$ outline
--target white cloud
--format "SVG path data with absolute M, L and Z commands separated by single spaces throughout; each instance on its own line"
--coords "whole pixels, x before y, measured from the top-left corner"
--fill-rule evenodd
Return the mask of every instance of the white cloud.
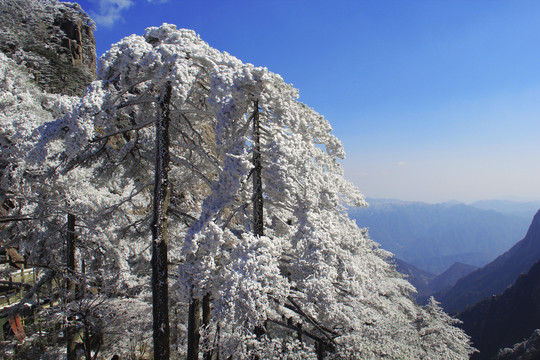
M 403 166 L 407 164 L 405 161 L 400 161 L 396 164 L 399 166 Z
M 98 11 L 93 11 L 91 15 L 95 22 L 99 25 L 107 27 L 111 27 L 117 22 L 123 20 L 122 16 L 122 12 L 130 7 L 134 4 L 134 0 L 97 0 L 98 7 Z

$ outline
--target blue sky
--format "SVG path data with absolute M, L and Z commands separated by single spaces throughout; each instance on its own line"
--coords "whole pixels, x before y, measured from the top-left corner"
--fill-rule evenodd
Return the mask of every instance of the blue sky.
M 343 162 L 346 176 L 370 197 L 437 202 L 452 200 L 467 202 L 484 199 L 540 200 L 540 20 L 540 1 L 460 0 L 355 0 L 265 0 L 190 0 L 80 0 L 80 4 L 97 22 L 96 36 L 98 56 L 123 37 L 132 34 L 143 34 L 146 27 L 169 23 L 194 30 L 213 47 L 230 53 L 245 62 L 267 67 L 300 90 L 300 99 L 326 117 L 345 146 L 348 158 Z

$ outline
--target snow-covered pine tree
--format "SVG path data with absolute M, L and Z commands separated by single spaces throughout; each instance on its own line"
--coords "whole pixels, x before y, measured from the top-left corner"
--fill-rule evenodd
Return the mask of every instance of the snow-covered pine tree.
M 61 196 L 61 190 L 43 181 L 49 168 L 45 167 L 36 168 L 25 160 L 28 152 L 32 150 L 39 137 L 37 133 L 40 126 L 64 115 L 78 102 L 79 98 L 47 93 L 40 89 L 24 65 L 18 65 L 4 54 L 0 53 L 0 148 L 0 171 L 1 177 L 0 188 L 1 222 L 0 231 L 3 248 L 17 247 L 29 265 L 34 266 L 34 273 L 39 279 L 38 285 L 28 293 L 35 295 L 40 285 L 52 282 L 54 277 L 59 284 L 59 278 L 63 276 L 67 279 L 73 278 L 71 258 L 65 254 L 65 239 L 74 239 L 74 221 L 68 221 L 68 206 Z M 27 306 L 15 306 L 4 310 L 3 316 L 11 316 L 16 313 L 27 312 Z M 62 293 L 69 293 L 71 286 L 66 286 Z M 25 303 L 32 298 L 26 298 L 20 303 L 28 305 L 33 303 Z M 48 165 L 54 167 L 56 162 L 52 161 Z M 72 256 L 75 248 L 71 246 Z M 74 246 L 74 240 L 69 243 Z
M 42 125 L 66 114 L 75 106 L 80 98 L 47 93 L 39 88 L 24 65 L 19 65 L 0 52 L 0 205 L 2 248 L 16 247 L 30 264 L 35 264 L 45 270 L 47 279 L 62 274 L 66 264 L 65 247 L 68 206 L 61 195 L 62 190 L 42 180 L 47 179 L 47 172 L 59 164 L 52 158 L 46 167 L 34 167 L 27 159 L 27 155 L 34 147 L 39 138 L 38 129 Z M 59 144 L 51 144 L 51 148 L 61 151 Z
M 33 148 L 38 140 L 36 134 L 38 128 L 44 124 L 62 116 L 71 110 L 79 98 L 46 93 L 37 87 L 26 69 L 22 65 L 18 65 L 4 54 L 0 52 L 0 198 L 2 221 L 2 232 L 3 246 L 21 246 L 21 252 L 25 252 L 28 247 L 33 247 L 32 254 L 48 257 L 41 251 L 36 251 L 37 247 L 43 244 L 40 240 L 47 241 L 38 235 L 44 229 L 39 227 L 40 221 L 49 221 L 48 227 L 52 226 L 53 221 L 59 209 L 53 210 L 49 208 L 49 212 L 41 215 L 35 213 L 36 204 L 48 201 L 44 194 L 40 194 L 35 191 L 41 169 L 34 168 L 26 161 L 27 155 Z M 63 214 L 59 224 L 65 224 L 65 214 Z M 51 202 L 51 208 L 64 205 Z M 48 192 L 51 196 L 56 191 L 51 188 Z M 58 144 L 51 144 L 51 148 L 56 148 Z M 45 251 L 48 246 L 44 246 L 41 250 Z
M 128 294 L 138 294 L 144 298 L 147 290 L 145 286 L 147 273 L 148 247 L 152 202 L 151 188 L 154 181 L 154 170 L 156 139 L 153 125 L 159 109 L 159 100 L 167 82 L 173 85 L 169 103 L 171 148 L 169 190 L 167 196 L 168 213 L 175 221 L 169 221 L 168 234 L 173 243 L 182 240 L 190 224 L 196 219 L 203 197 L 208 190 L 213 174 L 219 172 L 219 161 L 213 153 L 213 124 L 201 120 L 207 115 L 204 99 L 208 88 L 206 70 L 196 58 L 192 63 L 170 62 L 167 56 L 163 56 L 167 62 L 150 66 L 132 62 L 133 68 L 122 68 L 134 54 L 129 47 L 132 42 L 123 42 L 114 47 L 101 61 L 99 77 L 108 80 L 95 82 L 74 112 L 57 123 L 52 123 L 42 129 L 42 140 L 31 154 L 31 158 L 43 162 L 52 156 L 49 144 L 60 138 L 66 146 L 62 155 L 64 162 L 56 173 L 57 181 L 69 177 L 72 184 L 68 192 L 74 208 L 84 217 L 89 232 L 80 238 L 85 242 L 98 245 L 94 267 L 103 272 L 101 278 L 109 282 L 115 280 Z M 146 55 L 155 56 L 150 43 L 143 39 Z M 173 247 L 171 261 L 178 261 L 179 246 Z M 129 70 L 128 76 L 119 72 Z M 152 63 L 156 59 L 146 58 Z
M 470 348 L 457 345 L 468 341 L 468 336 L 462 331 L 452 325 L 461 323 L 461 321 L 446 314 L 434 297 L 430 297 L 427 304 L 417 318 L 416 325 L 421 337 L 421 343 L 423 348 L 427 354 L 427 358 L 443 357 L 447 359 L 461 359 L 468 358 L 470 354 Z
M 181 265 L 176 286 L 184 312 L 192 302 L 209 298 L 211 316 L 206 315 L 199 335 L 205 359 L 219 354 L 220 358 L 279 358 L 302 359 L 330 357 L 351 359 L 406 358 L 465 358 L 472 350 L 466 336 L 448 322 L 441 322 L 442 328 L 460 334 L 451 345 L 444 339 L 430 338 L 427 348 L 419 320 L 443 314 L 439 307 L 428 311 L 418 306 L 409 294 L 414 290 L 387 261 L 390 256 L 347 216 L 346 206 L 364 206 L 364 197 L 345 179 L 338 161 L 345 156 L 341 143 L 332 135 L 329 123 L 317 112 L 298 101 L 298 92 L 278 75 L 211 48 L 194 33 L 165 24 L 157 28 L 148 28 L 144 36 L 133 35 L 118 42 L 100 59 L 98 75 L 73 113 L 43 128 L 43 138 L 30 155 L 41 160 L 51 156 L 50 144 L 64 143 L 58 181 L 69 177 L 71 186 L 66 190 L 74 207 L 84 216 L 90 228 L 85 240 L 107 250 L 107 261 L 117 269 L 127 292 L 143 288 L 144 272 L 137 272 L 138 258 L 148 258 L 150 193 L 155 157 L 155 137 L 152 128 L 164 83 L 171 83 L 169 228 L 170 256 Z M 263 233 L 254 229 L 254 154 L 260 145 L 260 176 L 263 192 Z M 255 112 L 259 121 L 259 137 L 250 125 Z M 185 350 L 185 332 L 177 340 Z
M 91 194 L 87 189 L 96 190 L 85 185 L 88 173 L 75 171 L 62 175 L 57 170 L 61 169 L 64 151 L 64 142 L 54 140 L 47 142 L 48 156 L 43 156 L 40 146 L 45 138 L 51 140 L 48 132 L 66 114 L 73 110 L 81 98 L 47 93 L 40 89 L 26 68 L 0 53 L 0 206 L 0 231 L 3 247 L 16 247 L 36 269 L 37 283 L 25 296 L 20 303 L 2 312 L 5 317 L 22 310 L 27 313 L 28 306 L 60 297 L 61 302 L 38 315 L 40 319 L 33 325 L 45 330 L 49 329 L 56 333 L 60 324 L 82 330 L 86 337 L 99 335 L 104 328 L 109 332 L 118 333 L 117 326 L 121 323 L 123 332 L 129 329 L 132 339 L 149 330 L 144 326 L 137 332 L 144 322 L 133 322 L 133 313 L 148 308 L 147 303 L 136 299 L 122 299 L 109 297 L 116 284 L 111 282 L 111 287 L 102 287 L 103 295 L 68 301 L 72 295 L 61 286 L 63 277 L 84 291 L 91 283 L 84 281 L 85 275 L 81 273 L 81 264 L 78 260 L 75 272 L 67 270 L 75 264 L 67 264 L 66 239 L 69 233 L 73 234 L 73 226 L 69 231 L 66 221 L 70 212 L 76 213 L 78 218 L 75 230 L 81 242 L 77 242 L 76 259 L 85 258 L 90 265 L 103 260 L 99 255 L 104 247 L 102 238 L 90 236 L 89 216 L 86 211 L 94 211 L 91 205 L 83 208 L 72 200 L 77 199 L 76 192 Z M 87 274 L 89 279 L 108 279 L 104 275 L 115 276 L 114 271 L 100 271 L 106 266 L 102 263 L 88 269 L 94 272 Z M 38 337 L 37 343 L 50 345 L 47 353 L 65 353 L 65 346 L 61 346 L 49 337 L 46 342 Z M 23 346 L 31 346 L 32 340 L 28 339 Z M 33 329 L 27 328 L 27 335 L 32 334 Z

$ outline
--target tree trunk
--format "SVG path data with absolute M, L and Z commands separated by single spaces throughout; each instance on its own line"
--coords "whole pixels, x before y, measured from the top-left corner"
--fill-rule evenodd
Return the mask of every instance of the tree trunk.
M 167 221 L 166 216 L 168 201 L 169 141 L 169 126 L 170 118 L 169 105 L 172 91 L 170 82 L 167 82 L 165 90 L 161 96 L 159 104 L 159 111 L 155 122 L 156 134 L 156 155 L 153 212 L 153 219 L 151 224 L 152 238 L 152 257 L 151 261 L 152 271 L 153 324 L 154 360 L 168 360 L 170 356 L 170 344 L 169 339 L 170 335 L 168 305 L 168 266 L 167 243 Z
M 72 278 L 75 273 L 75 250 L 76 246 L 75 225 L 76 219 L 74 214 L 68 213 L 67 220 L 66 250 L 66 270 L 68 276 L 66 280 L 66 289 L 70 292 L 69 297 L 71 298 L 74 294 L 75 287 L 76 285 Z
M 208 292 L 202 299 L 202 324 L 205 329 L 209 326 L 211 318 L 211 297 Z M 207 348 L 203 356 L 204 360 L 212 360 L 213 349 L 210 348 L 210 342 L 208 336 L 205 340 L 206 342 L 202 348 Z
M 253 127 L 253 159 L 252 159 L 254 168 L 253 177 L 253 224 L 254 222 L 253 231 L 255 236 L 264 236 L 263 201 L 262 167 L 261 155 L 260 134 L 260 125 L 258 100 L 254 100 Z M 266 332 L 265 326 L 259 325 L 254 328 L 254 333 L 259 340 Z M 260 356 L 256 355 L 253 359 L 258 360 Z
M 72 214 L 68 212 L 67 221 L 66 248 L 66 292 L 67 295 L 64 301 L 69 302 L 74 299 L 76 284 L 72 277 L 75 275 L 75 250 L 76 246 L 75 225 L 76 217 Z M 68 325 L 65 331 L 67 360 L 76 360 L 76 338 L 77 334 L 75 329 Z
M 322 341 L 317 341 L 315 344 L 316 351 L 317 355 L 317 360 L 324 360 L 324 345 Z
M 187 356 L 186 360 L 198 360 L 199 358 L 200 319 L 200 300 L 193 298 L 191 304 L 189 305 L 188 324 L 188 349 Z
M 262 167 L 260 147 L 260 131 L 259 112 L 258 99 L 254 103 L 255 110 L 253 116 L 253 159 L 252 159 L 254 167 L 253 178 L 253 224 L 254 222 L 253 229 L 254 235 L 259 236 L 264 236 L 263 207 L 263 200 L 262 177 Z
M 91 360 L 91 353 L 90 340 L 90 336 L 88 327 L 85 327 L 84 332 L 84 349 L 86 360 Z

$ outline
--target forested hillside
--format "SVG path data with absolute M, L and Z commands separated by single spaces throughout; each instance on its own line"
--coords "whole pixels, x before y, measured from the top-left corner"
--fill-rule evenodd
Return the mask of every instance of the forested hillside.
M 32 266 L 43 269 L 31 290 L 26 292 L 22 301 L 3 310 L 3 317 L 25 316 L 24 307 L 32 308 L 32 320 L 24 329 L 27 337 L 8 338 L 3 357 L 16 358 L 25 351 L 75 359 L 79 349 L 88 360 L 97 356 L 146 357 L 153 351 L 153 358 L 258 359 L 380 359 L 466 359 L 473 350 L 467 337 L 432 299 L 426 307 L 417 306 L 410 294 L 415 290 L 388 262 L 391 254 L 381 248 L 347 216 L 347 207 L 365 205 L 364 196 L 344 178 L 338 160 L 346 155 L 327 120 L 298 100 L 299 93 L 278 75 L 210 47 L 192 31 L 166 24 L 146 29 L 144 36 L 132 35 L 113 45 L 98 61 L 97 78 L 80 98 L 45 93 L 29 74 L 28 69 L 0 53 L 1 186 L 3 247 L 16 247 Z M 47 307 L 41 300 L 48 293 Z M 61 337 L 49 336 L 60 331 Z

